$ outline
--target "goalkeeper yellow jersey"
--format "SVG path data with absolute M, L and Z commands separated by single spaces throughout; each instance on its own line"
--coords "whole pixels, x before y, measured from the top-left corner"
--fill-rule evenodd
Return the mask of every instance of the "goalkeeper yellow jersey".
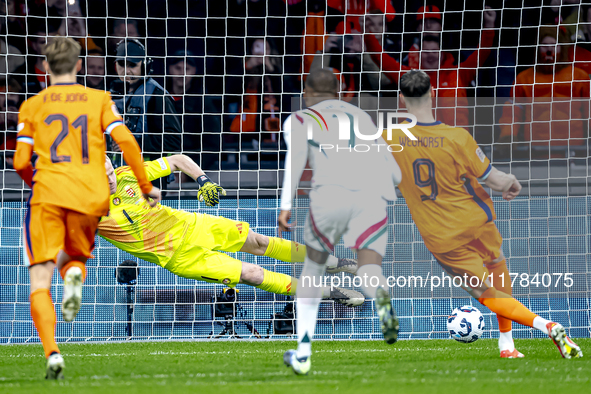
M 164 266 L 175 257 L 175 253 L 180 250 L 188 230 L 196 223 L 196 214 L 175 209 L 159 204 L 152 209 L 143 198 L 138 182 L 129 166 L 125 166 L 115 169 L 118 190 L 110 196 L 109 212 L 107 216 L 102 217 L 98 227 L 99 235 L 120 249 L 146 261 Z M 166 157 L 150 162 L 145 162 L 146 173 L 150 181 L 169 175 L 172 171 Z

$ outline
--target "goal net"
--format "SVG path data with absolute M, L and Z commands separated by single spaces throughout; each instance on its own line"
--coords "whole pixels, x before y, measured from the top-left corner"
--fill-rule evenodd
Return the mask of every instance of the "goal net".
M 39 342 L 29 311 L 29 273 L 24 263 L 22 225 L 26 214 L 29 191 L 12 168 L 20 103 L 46 87 L 49 81 L 42 68 L 42 45 L 53 36 L 68 35 L 81 43 L 83 63 L 78 82 L 89 87 L 111 91 L 130 130 L 135 133 L 147 160 L 182 153 L 199 163 L 208 176 L 229 192 L 214 209 L 197 200 L 198 183 L 179 173 L 158 182 L 166 194 L 163 205 L 248 222 L 253 231 L 275 237 L 286 149 L 283 124 L 290 112 L 300 109 L 306 75 L 315 67 L 332 68 L 341 84 L 340 98 L 358 105 L 376 118 L 389 111 L 404 110 L 398 98 L 398 79 L 408 68 L 427 69 L 436 92 L 436 119 L 467 128 L 496 168 L 515 174 L 524 186 L 521 195 L 510 203 L 492 193 L 515 297 L 540 316 L 562 323 L 573 337 L 589 337 L 591 296 L 589 162 L 588 138 L 591 13 L 587 4 L 555 6 L 540 0 L 517 5 L 495 0 L 485 5 L 468 1 L 336 0 L 322 1 L 288 0 L 158 1 L 154 0 L 18 2 L 10 2 L 2 16 L 0 69 L 3 129 L 2 204 L 0 211 L 0 343 Z M 88 261 L 81 309 L 74 323 L 64 322 L 61 315 L 63 281 L 56 271 L 50 291 L 56 307 L 58 341 L 193 339 L 233 336 L 286 338 L 293 334 L 293 299 L 240 284 L 235 295 L 223 285 L 182 278 L 154 264 L 136 258 L 97 236 L 94 258 Z M 389 204 L 388 247 L 383 266 L 400 321 L 400 338 L 448 338 L 446 319 L 454 308 L 471 304 L 485 315 L 485 337 L 498 337 L 497 317 L 448 279 L 423 243 L 403 198 Z M 321 303 L 316 335 L 324 339 L 381 339 L 381 333 L 371 300 L 359 308 L 347 308 L 328 300 Z M 309 173 L 304 173 L 293 209 L 294 232 L 283 236 L 301 242 L 308 208 Z M 230 253 L 234 258 L 297 277 L 303 266 L 242 253 Z M 136 69 L 118 55 L 120 41 L 135 39 L 146 54 L 144 65 Z M 129 83 L 138 73 L 156 84 L 139 91 Z M 515 322 L 514 337 L 526 338 L 542 335 Z M 115 166 L 123 165 L 118 148 L 108 141 L 108 150 Z M 334 251 L 338 257 L 355 257 L 341 242 Z M 347 284 L 349 273 L 335 275 Z

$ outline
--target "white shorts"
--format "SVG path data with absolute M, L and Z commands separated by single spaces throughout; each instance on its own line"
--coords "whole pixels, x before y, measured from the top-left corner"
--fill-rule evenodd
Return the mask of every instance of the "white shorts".
M 306 245 L 320 251 L 332 252 L 342 236 L 345 247 L 355 250 L 364 249 L 371 249 L 384 256 L 387 244 L 388 234 L 387 202 L 380 197 L 365 191 L 351 191 L 338 186 L 322 186 L 310 192 L 310 207 L 304 230 L 304 239 Z

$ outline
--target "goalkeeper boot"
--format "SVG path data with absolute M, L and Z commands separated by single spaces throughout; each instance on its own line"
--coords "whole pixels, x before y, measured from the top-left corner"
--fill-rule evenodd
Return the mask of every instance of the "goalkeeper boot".
M 310 357 L 303 357 L 298 359 L 296 350 L 291 349 L 285 352 L 283 358 L 284 363 L 287 367 L 291 367 L 296 375 L 307 375 L 311 368 L 311 364 Z
M 392 305 L 390 296 L 387 290 L 382 287 L 378 287 L 376 294 L 376 306 L 381 325 L 381 330 L 383 334 L 385 342 L 389 344 L 393 344 L 398 340 L 399 326 L 399 322 L 395 311 Z
M 330 290 L 329 299 L 348 307 L 356 307 L 361 305 L 365 302 L 365 297 L 360 292 L 353 290 L 335 287 Z
M 65 367 L 65 364 L 62 356 L 58 353 L 53 353 L 48 357 L 46 367 L 46 379 L 51 380 L 64 379 L 63 371 Z
M 563 358 L 582 358 L 583 354 L 579 346 L 574 343 L 566 334 L 566 330 L 563 326 L 559 324 L 554 322 L 549 322 L 546 326 L 548 330 L 550 338 L 551 338 L 559 350 Z
M 62 314 L 64 321 L 69 322 L 74 320 L 80 308 L 82 293 L 82 285 L 83 279 L 82 270 L 78 267 L 75 266 L 68 269 L 64 277 L 64 286 L 62 302 Z
M 338 261 L 335 267 L 326 267 L 326 273 L 331 274 L 340 272 L 344 272 L 349 273 L 354 275 L 358 269 L 358 263 L 356 259 L 342 258 L 338 258 Z

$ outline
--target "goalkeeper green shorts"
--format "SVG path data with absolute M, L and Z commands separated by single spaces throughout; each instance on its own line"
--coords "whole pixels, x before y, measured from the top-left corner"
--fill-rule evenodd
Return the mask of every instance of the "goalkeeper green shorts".
M 197 218 L 195 225 L 186 233 L 186 238 L 180 250 L 176 253 L 175 258 L 167 263 L 164 268 L 181 277 L 223 284 L 233 287 L 239 283 L 242 269 L 242 262 L 221 252 L 236 252 L 240 250 L 246 241 L 249 231 L 249 224 L 221 217 L 204 214 L 196 214 Z

